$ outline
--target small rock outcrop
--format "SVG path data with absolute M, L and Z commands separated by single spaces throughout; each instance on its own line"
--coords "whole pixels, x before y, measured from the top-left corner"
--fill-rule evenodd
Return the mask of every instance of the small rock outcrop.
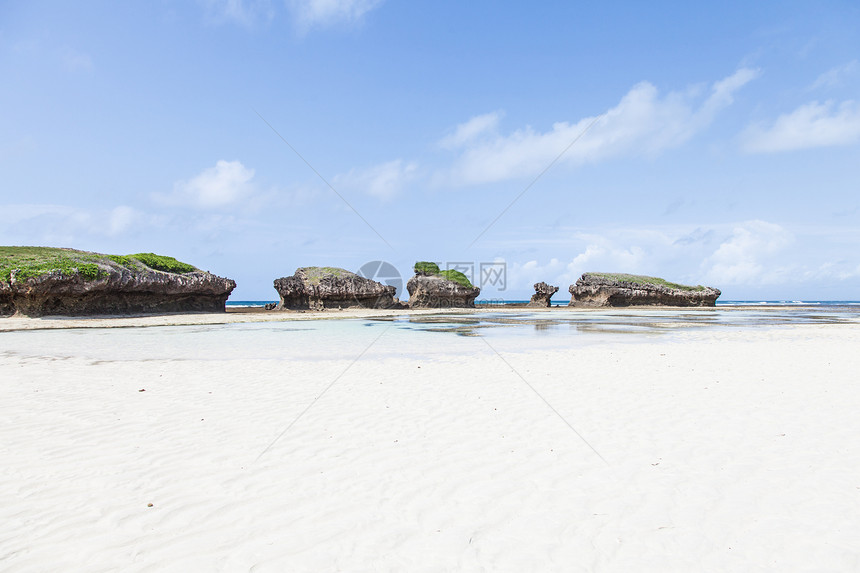
M 333 267 L 304 267 L 297 269 L 294 275 L 274 280 L 274 286 L 280 297 L 276 310 L 322 310 L 355 307 L 380 309 L 389 308 L 405 308 L 395 296 L 396 287 L 380 283 L 360 276 L 344 269 Z
M 527 306 L 532 307 L 550 307 L 551 305 L 550 299 L 559 289 L 559 287 L 550 285 L 544 282 L 534 283 L 535 294 L 531 298 Z
M 6 273 L 0 277 L 0 315 L 21 314 L 34 317 L 52 315 L 78 316 L 93 315 L 119 315 L 176 312 L 224 312 L 226 300 L 236 285 L 234 281 L 205 272 L 171 258 L 145 253 L 120 257 L 65 249 L 18 247 L 1 247 L 7 255 L 2 262 Z M 156 261 L 179 265 L 178 272 L 159 270 L 143 262 L 138 256 L 158 266 Z
M 695 307 L 713 307 L 721 292 L 717 289 L 711 287 L 682 285 L 669 282 L 659 278 L 636 275 L 604 273 L 585 273 L 575 284 L 570 286 L 571 300 L 568 306 L 587 307 L 653 306 Z
M 449 270 L 441 271 L 436 263 L 417 262 L 414 267 L 415 274 L 407 283 L 407 290 L 410 296 L 409 301 L 410 308 L 473 308 L 475 300 L 480 293 L 481 288 L 473 286 L 466 276 L 455 270 Z

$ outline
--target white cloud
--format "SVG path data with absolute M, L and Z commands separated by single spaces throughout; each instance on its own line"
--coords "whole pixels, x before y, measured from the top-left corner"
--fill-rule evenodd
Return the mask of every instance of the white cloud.
M 491 114 L 475 118 L 457 128 L 452 136 L 447 137 L 439 144 L 450 147 L 457 144 L 462 150 L 452 170 L 440 179 L 453 184 L 478 184 L 537 174 L 545 168 L 593 123 L 587 133 L 565 152 L 561 160 L 568 163 L 595 161 L 624 154 L 653 154 L 681 144 L 711 124 L 717 112 L 732 103 L 735 92 L 758 75 L 756 70 L 744 68 L 713 84 L 709 95 L 696 107 L 696 90 L 669 93 L 662 97 L 651 83 L 644 82 L 635 86 L 613 107 L 600 116 L 584 118 L 575 123 L 557 122 L 548 132 L 537 132 L 529 126 L 507 135 L 482 138 L 476 143 L 471 136 L 485 132 L 499 120 Z
M 774 223 L 755 220 L 726 224 L 690 226 L 685 225 L 675 226 L 604 228 L 586 232 L 563 229 L 559 231 L 565 239 L 560 241 L 553 237 L 545 238 L 547 245 L 529 244 L 530 249 L 569 254 L 546 262 L 534 259 L 522 264 L 509 263 L 509 288 L 528 293 L 535 282 L 544 281 L 560 287 L 558 298 L 585 272 L 621 272 L 656 276 L 684 284 L 705 284 L 719 288 L 743 286 L 778 285 L 818 280 L 824 276 L 819 269 L 822 259 L 827 260 L 831 255 L 816 251 L 804 251 L 805 244 L 797 246 L 794 233 Z M 828 275 L 841 280 L 848 277 L 857 264 L 856 258 L 833 265 L 833 271 Z M 826 242 L 833 242 L 833 230 L 829 230 Z M 807 228 L 803 236 L 807 241 L 812 236 Z
M 346 174 L 336 176 L 333 180 L 334 186 L 346 189 L 354 189 L 382 199 L 388 199 L 398 194 L 406 184 L 415 178 L 418 167 L 416 163 L 412 162 L 407 163 L 398 159 L 361 170 L 352 170 Z
M 206 10 L 207 21 L 214 24 L 221 24 L 225 22 L 232 22 L 249 27 L 260 21 L 270 21 L 274 16 L 274 11 L 270 0 L 201 0 Z
M 318 27 L 322 28 L 343 23 L 350 24 L 359 23 L 369 11 L 382 4 L 382 0 L 288 0 L 288 5 L 292 11 L 297 24 L 300 30 L 306 31 L 312 28 Z
M 108 217 L 108 233 L 112 236 L 119 235 L 131 227 L 134 222 L 138 219 L 139 215 L 133 208 L 126 206 L 118 206 L 111 211 Z
M 838 279 L 843 280 L 851 279 L 856 277 L 860 277 L 860 264 L 855 267 L 847 270 L 841 270 L 831 271 L 828 268 L 827 270 L 835 274 Z
M 795 243 L 794 234 L 778 224 L 758 220 L 723 225 L 689 226 L 671 226 L 613 229 L 604 229 L 597 232 L 573 234 L 574 244 L 578 245 L 578 254 L 562 265 L 556 262 L 534 275 L 538 281 L 553 276 L 565 288 L 576 281 L 584 272 L 623 272 L 659 276 L 675 282 L 716 286 L 777 284 L 790 279 L 797 279 L 800 267 L 788 248 Z
M 439 143 L 440 147 L 447 149 L 452 149 L 460 147 L 469 142 L 473 141 L 481 135 L 490 132 L 495 132 L 500 119 L 503 115 L 502 112 L 497 111 L 473 117 L 466 122 L 458 125 L 451 134 L 443 138 Z
M 812 90 L 832 88 L 841 86 L 844 82 L 846 78 L 855 75 L 860 69 L 860 64 L 856 59 L 850 62 L 841 66 L 835 67 L 820 75 L 809 89 Z
M 530 290 L 534 283 L 543 281 L 560 287 L 557 297 L 568 296 L 568 289 L 584 272 L 616 272 L 649 273 L 648 262 L 654 258 L 651 253 L 655 250 L 653 242 L 666 243 L 651 233 L 649 238 L 635 245 L 633 237 L 613 237 L 611 232 L 604 235 L 588 234 L 577 234 L 575 241 L 581 244 L 576 255 L 570 261 L 553 258 L 543 265 L 534 259 L 523 264 L 512 264 L 510 271 L 510 284 L 516 288 Z
M 251 181 L 256 171 L 245 167 L 240 161 L 231 161 L 219 160 L 214 167 L 206 169 L 202 172 L 189 180 L 175 182 L 173 194 L 155 194 L 153 198 L 164 204 L 183 205 L 207 209 L 227 206 L 249 198 L 254 194 L 255 190 Z
M 725 284 L 729 285 L 772 284 L 784 280 L 788 271 L 787 267 L 773 264 L 773 258 L 793 242 L 793 235 L 779 225 L 763 221 L 756 220 L 737 225 L 729 238 L 725 240 L 703 264 L 706 279 L 715 284 Z
M 38 244 L 64 246 L 75 246 L 79 240 L 97 238 L 114 238 L 157 225 L 157 219 L 130 207 L 123 205 L 110 209 L 90 209 L 66 205 L 46 204 L 12 204 L 0 206 L 0 210 L 4 215 L 4 237 L 0 237 L 0 243 L 13 244 Z
M 76 210 L 68 206 L 49 204 L 8 204 L 2 206 L 4 223 L 9 224 L 14 224 L 47 215 L 60 217 L 68 215 Z
M 760 153 L 787 151 L 818 147 L 849 145 L 860 141 L 860 103 L 849 100 L 837 105 L 833 102 L 820 103 L 816 101 L 801 106 L 789 114 L 782 115 L 770 126 L 757 125 L 749 127 L 742 136 L 743 146 L 747 152 Z

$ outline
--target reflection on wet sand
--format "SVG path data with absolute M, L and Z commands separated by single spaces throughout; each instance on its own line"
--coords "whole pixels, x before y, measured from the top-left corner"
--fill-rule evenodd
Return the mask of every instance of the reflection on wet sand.
M 371 320 L 392 323 L 399 329 L 454 333 L 463 336 L 477 336 L 502 328 L 521 329 L 528 326 L 530 331 L 546 334 L 565 331 L 582 333 L 621 334 L 633 333 L 651 335 L 684 330 L 723 327 L 763 327 L 784 325 L 860 323 L 860 309 L 853 306 L 828 307 L 754 308 L 740 307 L 699 310 L 659 309 L 632 309 L 584 312 L 572 310 L 559 310 L 551 312 L 491 312 L 431 315 L 379 317 Z

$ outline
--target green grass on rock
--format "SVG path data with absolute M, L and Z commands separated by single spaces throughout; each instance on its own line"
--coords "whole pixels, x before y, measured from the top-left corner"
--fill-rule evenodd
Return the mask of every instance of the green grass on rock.
M 450 281 L 455 282 L 467 288 L 472 288 L 473 286 L 466 276 L 466 275 L 459 271 L 452 269 L 441 271 L 438 274 Z
M 669 282 L 662 278 L 639 275 L 635 275 L 620 273 L 609 273 L 587 272 L 586 275 L 622 282 L 641 285 L 656 285 L 678 290 L 687 291 L 701 291 L 706 288 L 700 285 L 692 286 Z
M 473 288 L 473 286 L 465 274 L 454 269 L 440 270 L 436 263 L 424 261 L 419 261 L 414 264 L 413 268 L 416 273 L 422 273 L 439 276 L 467 288 Z
M 70 249 L 45 247 L 22 247 L 0 246 L 0 281 L 8 282 L 11 278 L 12 272 L 16 270 L 16 280 L 24 280 L 59 271 L 65 277 L 79 275 L 89 282 L 105 275 L 110 268 L 118 265 L 131 269 L 139 269 L 145 266 L 155 270 L 176 273 L 185 273 L 197 270 L 196 268 L 173 258 L 147 253 L 123 256 L 109 255 Z
M 318 285 L 324 277 L 328 276 L 341 277 L 347 277 L 352 276 L 355 274 L 343 268 L 331 267 L 304 267 L 299 269 L 303 272 L 309 283 L 313 285 Z
M 173 273 L 182 274 L 192 272 L 198 270 L 196 267 L 179 261 L 173 257 L 158 255 L 151 253 L 139 253 L 119 258 L 126 259 L 134 259 L 155 270 Z
M 416 273 L 422 272 L 424 273 L 436 275 L 440 273 L 440 270 L 437 264 L 433 262 L 419 261 L 415 263 L 413 268 Z

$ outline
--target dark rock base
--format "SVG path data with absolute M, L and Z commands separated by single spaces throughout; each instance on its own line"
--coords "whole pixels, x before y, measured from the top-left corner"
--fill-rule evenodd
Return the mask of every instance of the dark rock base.
M 11 283 L 0 283 L 0 315 L 20 314 L 34 317 L 57 315 L 64 316 L 119 315 L 186 312 L 225 312 L 225 303 L 235 286 L 234 281 L 200 271 L 179 274 L 139 268 L 135 270 L 106 265 L 101 268 L 102 276 L 95 280 L 87 280 L 79 274 L 65 275 L 59 270 L 21 281 L 13 277 Z
M 455 298 L 438 297 L 429 295 L 427 296 L 411 296 L 409 302 L 409 308 L 418 309 L 435 309 L 458 308 L 475 308 L 474 297 L 470 300 L 459 297 Z
M 585 293 L 579 292 L 574 294 L 568 306 L 588 308 L 593 307 L 618 307 L 641 306 L 696 307 L 714 307 L 716 298 L 695 298 L 687 296 L 674 296 L 658 295 L 646 292 L 641 293 L 631 292 L 595 292 Z
M 377 309 L 400 309 L 407 308 L 407 306 L 388 295 L 383 296 L 363 297 L 350 296 L 342 298 L 322 298 L 302 296 L 285 297 L 282 302 L 275 306 L 275 310 L 306 310 L 315 311 L 336 310 L 352 308 Z
M 225 311 L 225 304 L 229 294 L 220 296 L 210 295 L 175 295 L 167 298 L 162 295 L 155 295 L 144 293 L 93 293 L 88 295 L 76 296 L 47 296 L 35 298 L 25 297 L 15 297 L 10 306 L 11 312 L 3 313 L 4 305 L 0 302 L 0 314 L 12 315 L 16 312 L 25 315 L 35 317 L 56 315 L 63 316 L 114 315 L 190 312 L 220 313 Z
M 474 301 L 480 293 L 480 287 L 466 287 L 438 276 L 418 273 L 407 282 L 407 290 L 410 294 L 409 307 L 417 309 L 422 308 L 442 309 L 447 308 L 475 308 Z
M 406 308 L 395 296 L 396 287 L 379 283 L 343 269 L 330 267 L 303 267 L 296 270 L 294 275 L 274 280 L 274 287 L 280 298 L 275 310 L 309 310 L 314 311 L 335 310 L 348 308 L 393 309 Z

